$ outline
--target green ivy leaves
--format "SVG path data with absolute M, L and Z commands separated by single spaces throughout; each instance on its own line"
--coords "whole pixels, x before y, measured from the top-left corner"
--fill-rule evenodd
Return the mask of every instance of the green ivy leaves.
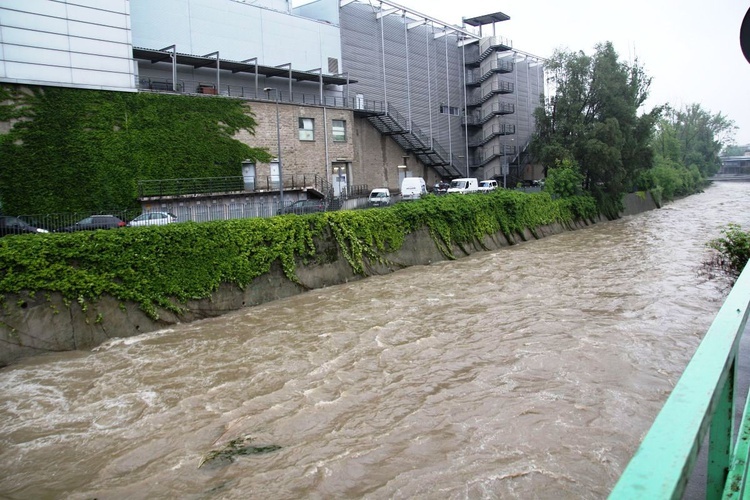
M 30 214 L 137 208 L 137 180 L 240 176 L 242 160 L 268 161 L 271 157 L 264 149 L 251 147 L 235 139 L 233 135 L 244 129 L 253 133 L 256 123 L 249 108 L 243 101 L 232 99 L 198 99 L 185 96 L 37 87 L 33 92 L 22 92 L 11 86 L 0 86 L 0 121 L 19 119 L 8 134 L 0 134 L 0 197 L 5 213 Z

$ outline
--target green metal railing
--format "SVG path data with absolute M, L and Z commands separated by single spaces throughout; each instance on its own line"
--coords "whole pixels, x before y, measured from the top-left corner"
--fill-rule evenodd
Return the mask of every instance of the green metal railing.
M 746 266 L 727 298 L 694 355 L 649 431 L 610 495 L 609 499 L 655 499 L 680 498 L 683 494 L 702 444 L 708 435 L 707 476 L 705 499 L 748 497 L 746 478 L 750 432 L 750 408 L 746 402 L 738 433 L 735 437 L 735 396 L 738 355 L 741 337 L 746 325 L 750 301 L 750 266 Z

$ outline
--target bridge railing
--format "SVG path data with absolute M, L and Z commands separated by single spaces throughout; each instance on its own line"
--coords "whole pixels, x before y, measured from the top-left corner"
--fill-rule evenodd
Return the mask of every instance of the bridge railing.
M 750 300 L 750 266 L 746 266 L 732 289 L 697 350 L 647 434 L 610 495 L 609 499 L 655 499 L 680 498 L 684 492 L 702 444 L 709 437 L 707 467 L 706 498 L 745 498 L 748 493 L 746 475 L 750 437 L 750 408 L 746 402 L 737 438 L 735 435 L 735 390 L 738 356 L 741 337 L 747 323 Z

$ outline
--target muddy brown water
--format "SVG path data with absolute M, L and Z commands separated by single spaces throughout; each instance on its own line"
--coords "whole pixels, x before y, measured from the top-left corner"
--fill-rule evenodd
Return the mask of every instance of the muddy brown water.
M 114 340 L 90 352 L 70 352 L 28 359 L 0 370 L 0 495 L 4 498 L 191 498 L 373 498 L 603 498 L 609 493 L 721 305 L 726 289 L 698 273 L 706 254 L 705 243 L 730 221 L 750 228 L 750 183 L 719 183 L 698 194 L 650 212 L 455 261 L 419 267 L 315 291 L 222 316 L 135 337 Z M 262 453 L 205 461 L 210 454 L 236 439 Z

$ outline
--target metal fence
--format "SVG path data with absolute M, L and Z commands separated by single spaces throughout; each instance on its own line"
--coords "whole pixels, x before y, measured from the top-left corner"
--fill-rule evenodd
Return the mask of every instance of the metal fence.
M 143 211 L 139 209 L 115 210 L 105 210 L 93 212 L 80 212 L 21 215 L 15 216 L 0 215 L 2 219 L 8 219 L 7 226 L 0 218 L 0 236 L 11 234 L 21 234 L 30 232 L 24 225 L 42 229 L 49 232 L 59 232 L 80 230 L 75 224 L 94 215 L 112 215 L 127 223 L 142 213 L 155 212 L 169 212 L 177 218 L 177 222 L 193 221 L 197 222 L 264 217 L 271 217 L 283 213 L 278 200 L 259 199 L 246 202 L 227 202 L 220 200 L 199 204 L 185 204 L 177 200 L 169 200 L 159 203 L 158 207 Z M 340 197 L 325 197 L 324 206 L 326 211 L 363 209 L 369 207 L 368 199 L 369 189 L 367 185 L 356 185 L 342 189 Z M 285 207 L 291 206 L 297 199 L 284 202 Z M 20 219 L 20 224 L 9 219 Z

